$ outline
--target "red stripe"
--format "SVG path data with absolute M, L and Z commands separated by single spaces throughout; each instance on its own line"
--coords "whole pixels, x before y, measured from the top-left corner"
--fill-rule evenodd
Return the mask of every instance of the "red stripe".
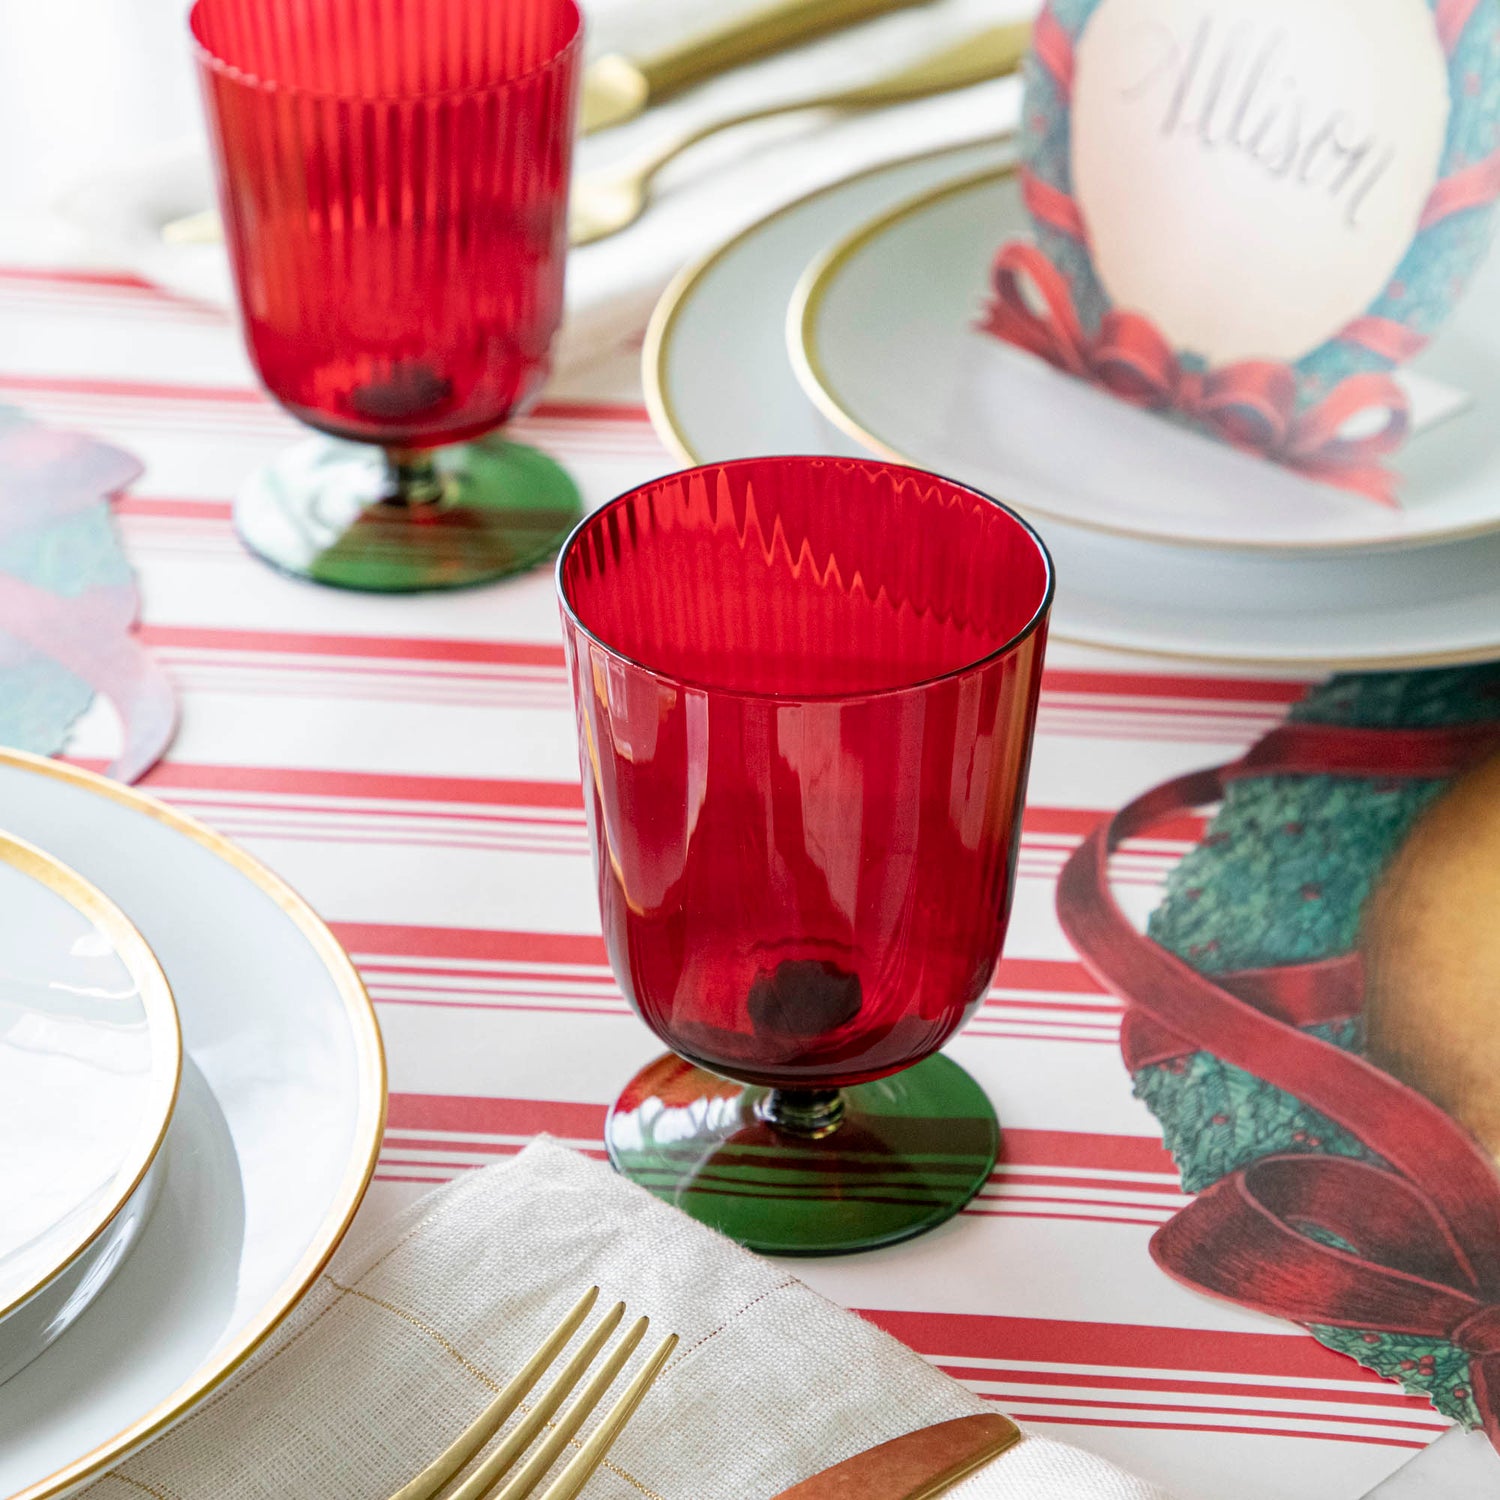
M 552 419 L 568 421 L 602 421 L 633 425 L 650 425 L 650 411 L 641 404 L 566 401 L 541 401 L 524 414 L 527 420 Z
M 1170 1174 L 1176 1180 L 1175 1164 L 1159 1140 L 1153 1137 L 1057 1131 L 1019 1130 L 1007 1127 L 1002 1135 L 1001 1167 L 1031 1165 Z
M 40 393 L 122 398 L 145 401 L 196 401 L 257 408 L 278 409 L 274 400 L 258 388 L 242 386 L 230 387 L 197 383 L 134 381 L 96 377 L 0 374 L 0 389 Z M 525 414 L 525 420 L 555 420 L 575 422 L 609 422 L 632 426 L 649 425 L 649 413 L 643 405 L 624 403 L 552 401 L 539 403 Z
M 145 382 L 89 377 L 0 374 L 0 389 L 44 393 L 116 397 L 146 400 L 208 401 L 245 407 L 268 408 L 275 405 L 263 391 L 249 387 L 228 387 L 202 384 Z
M 1453 53 L 1479 0 L 1436 0 L 1434 7 L 1434 19 L 1439 38 L 1446 54 Z
M 1027 806 L 1023 816 L 1023 831 L 1033 835 L 1050 834 L 1081 838 L 1085 837 L 1110 815 L 1092 809 L 1072 808 L 1050 808 Z M 1163 821 L 1153 827 L 1152 838 L 1170 841 L 1196 842 L 1202 835 L 1208 820 L 1202 816 L 1186 815 Z
M 1086 230 L 1077 204 L 1069 195 L 1038 177 L 1028 169 L 1023 169 L 1020 174 L 1024 202 L 1029 214 L 1079 241 L 1087 241 Z
M 862 1310 L 860 1314 L 929 1358 L 960 1362 L 966 1357 L 1267 1376 L 1309 1381 L 1355 1381 L 1381 1387 L 1383 1379 L 1299 1331 L 1276 1334 L 954 1313 Z
M 1415 357 L 1428 343 L 1427 337 L 1397 320 L 1373 315 L 1363 315 L 1352 320 L 1335 336 L 1339 341 L 1353 343 L 1395 363 L 1402 363 Z
M 533 962 L 607 967 L 608 959 L 602 937 L 591 934 L 558 934 L 360 923 L 334 923 L 332 928 L 342 944 L 353 953 L 499 962 Z
M 1500 195 L 1500 150 L 1477 162 L 1440 180 L 1431 193 L 1420 218 L 1419 229 L 1424 230 L 1454 213 L 1487 205 Z
M 1002 959 L 993 982 L 999 987 L 1018 989 L 1098 995 L 1108 994 L 1081 963 L 1072 960 Z
M 230 521 L 234 507 L 230 502 L 194 499 L 149 498 L 127 493 L 115 497 L 113 507 L 117 515 L 129 517 L 154 517 Z
M 134 274 L 60 268 L 44 268 L 24 266 L 2 266 L 0 270 L 0 279 L 36 282 L 50 281 L 65 284 L 95 285 L 149 292 L 165 297 L 169 295 L 160 288 Z
M 1071 94 L 1074 69 L 1074 54 L 1072 38 L 1052 13 L 1050 7 L 1045 7 L 1038 15 L 1033 25 L 1032 42 L 1033 54 L 1051 76 L 1060 95 L 1066 100 Z
M 534 642 L 433 639 L 154 625 L 142 625 L 138 635 L 148 646 L 268 653 L 305 654 L 339 658 L 379 658 L 433 662 L 520 665 L 560 668 L 566 664 L 561 645 Z
M 607 1107 L 601 1104 L 450 1095 L 390 1094 L 386 1129 L 426 1130 L 439 1132 L 530 1136 L 541 1133 L 592 1141 L 602 1140 Z
M 455 801 L 487 806 L 520 807 L 536 806 L 579 811 L 582 806 L 581 788 L 577 784 L 378 773 L 212 765 L 180 762 L 159 763 L 140 785 L 156 792 L 182 790 L 253 791 L 318 796 L 417 801 Z

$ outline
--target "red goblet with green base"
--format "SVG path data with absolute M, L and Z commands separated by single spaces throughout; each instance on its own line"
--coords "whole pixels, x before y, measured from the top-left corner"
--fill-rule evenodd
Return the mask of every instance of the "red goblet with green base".
M 581 18 L 573 0 L 197 0 L 190 21 L 213 144 L 221 214 L 249 352 L 266 387 L 293 415 L 328 436 L 294 448 L 256 475 L 236 501 L 235 524 L 251 549 L 283 571 L 350 588 L 395 591 L 470 585 L 530 566 L 554 550 L 581 513 L 576 486 L 556 464 L 538 452 L 489 435 L 534 398 L 545 377 L 562 310 L 568 189 L 581 49 Z
M 585 795 L 605 938 L 614 972 L 630 1004 L 672 1051 L 628 1083 L 608 1118 L 607 1146 L 618 1169 L 692 1214 L 760 1250 L 788 1254 L 850 1251 L 913 1236 L 955 1214 L 990 1176 L 1000 1131 L 985 1092 L 939 1049 L 965 1022 L 989 987 L 1006 931 L 1052 586 L 1051 561 L 1034 531 L 996 500 L 926 473 L 871 461 L 781 456 L 708 466 L 654 481 L 615 500 L 579 525 L 558 559 L 558 584 L 577 710 Z

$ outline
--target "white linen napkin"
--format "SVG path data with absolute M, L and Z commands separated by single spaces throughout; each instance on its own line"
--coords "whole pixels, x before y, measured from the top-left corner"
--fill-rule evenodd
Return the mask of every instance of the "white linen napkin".
M 585 1492 L 590 1500 L 762 1500 L 839 1460 L 918 1426 L 991 1408 L 889 1336 L 817 1295 L 780 1266 L 748 1253 L 599 1165 L 544 1139 L 506 1163 L 468 1174 L 425 1197 L 369 1236 L 347 1245 L 271 1340 L 231 1382 L 175 1428 L 83 1491 L 94 1500 L 382 1500 L 411 1478 L 473 1418 L 589 1284 L 653 1321 L 645 1347 L 670 1330 L 682 1337 L 669 1366 Z M 1158 1490 L 1075 1448 L 1031 1434 L 951 1493 L 955 1500 L 1165 1500 Z
M 679 268 L 787 202 L 877 163 L 1011 130 L 1019 117 L 1020 84 L 1016 77 L 905 105 L 846 116 L 821 112 L 736 128 L 693 150 L 661 173 L 649 211 L 633 226 L 608 240 L 572 252 L 568 273 L 568 318 L 558 350 L 558 370 L 572 369 L 642 331 L 656 299 Z M 974 32 L 1032 14 L 1035 0 L 932 0 L 911 10 L 897 12 L 722 77 L 647 114 L 629 125 L 582 140 L 576 166 L 582 172 L 629 157 L 684 129 L 773 101 L 788 100 L 880 78 Z M 590 20 L 590 53 L 616 50 L 638 54 L 761 3 L 765 0 L 585 0 Z

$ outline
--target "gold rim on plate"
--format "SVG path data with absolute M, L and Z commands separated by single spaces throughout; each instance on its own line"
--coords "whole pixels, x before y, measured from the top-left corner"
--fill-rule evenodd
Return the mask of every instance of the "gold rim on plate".
M 654 428 L 664 444 L 687 464 L 698 465 L 710 461 L 693 446 L 671 397 L 670 374 L 673 345 L 678 324 L 708 275 L 734 250 L 773 223 L 844 185 L 916 162 L 954 155 L 988 144 L 1002 145 L 1008 137 L 999 136 L 879 164 L 807 193 L 767 215 L 684 268 L 667 287 L 654 308 L 643 347 L 641 368 L 646 403 Z M 1375 671 L 1396 668 L 1461 665 L 1494 660 L 1500 651 L 1493 646 L 1447 652 L 1348 658 L 1333 656 L 1297 659 L 1283 656 L 1211 655 L 1186 650 L 1103 641 L 1091 636 L 1075 636 L 1054 616 L 1050 637 L 1117 655 L 1254 668 L 1308 675 L 1337 670 Z M 965 174 L 960 184 L 978 177 L 1004 177 L 1010 168 Z M 1025 516 L 1027 507 L 1014 505 Z
M 929 467 L 870 430 L 850 410 L 846 399 L 836 389 L 818 344 L 818 317 L 837 277 L 855 256 L 896 226 L 952 198 L 998 183 L 1015 174 L 1016 165 L 981 170 L 922 192 L 881 213 L 818 255 L 806 268 L 793 291 L 787 314 L 787 346 L 793 369 L 806 396 L 831 424 L 876 455 L 918 469 Z M 1024 514 L 1106 534 L 1190 550 L 1233 551 L 1261 554 L 1328 557 L 1336 554 L 1410 550 L 1480 537 L 1500 530 L 1500 512 L 1488 520 L 1415 536 L 1387 536 L 1380 538 L 1336 538 L 1297 543 L 1232 538 L 1208 540 L 1096 520 L 1012 500 L 1008 501 Z
M 354 1122 L 355 1158 L 350 1161 L 328 1214 L 312 1244 L 284 1282 L 227 1347 L 218 1351 L 170 1396 L 93 1450 L 16 1494 L 9 1500 L 49 1500 L 123 1459 L 130 1452 L 168 1428 L 232 1376 L 262 1344 L 322 1272 L 352 1222 L 374 1172 L 384 1128 L 387 1096 L 385 1056 L 373 1005 L 349 957 L 328 928 L 303 899 L 262 864 L 222 835 L 146 794 L 79 768 L 20 751 L 0 748 L 0 767 L 9 766 L 70 783 L 155 819 L 196 842 L 237 871 L 270 898 L 301 932 L 334 982 L 350 1026 L 361 1084 L 358 1114 Z
M 672 341 L 678 320 L 703 280 L 728 254 L 773 223 L 840 188 L 911 165 L 1003 145 L 1014 139 L 1014 132 L 1008 131 L 877 163 L 804 194 L 774 210 L 686 266 L 671 280 L 653 309 L 644 340 L 641 367 L 646 406 L 652 422 L 663 443 L 687 463 L 697 465 L 708 461 L 693 448 L 670 395 L 669 370 Z
M 172 1119 L 181 1076 L 182 1043 L 178 1015 L 167 978 L 150 946 L 127 916 L 97 888 L 65 864 L 38 847 L 0 831 L 0 863 L 14 869 L 52 891 L 106 937 L 134 983 L 146 1018 L 152 1053 L 145 1121 L 116 1171 L 114 1190 L 89 1223 L 78 1230 L 60 1260 L 0 1307 L 0 1322 L 58 1278 L 104 1234 L 140 1187 L 160 1151 Z

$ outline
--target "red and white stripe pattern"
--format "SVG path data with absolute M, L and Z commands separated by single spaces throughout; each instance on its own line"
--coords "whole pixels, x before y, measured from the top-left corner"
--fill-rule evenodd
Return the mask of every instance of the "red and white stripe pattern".
M 152 792 L 206 820 L 228 835 L 260 842 L 295 841 L 558 855 L 589 856 L 589 843 L 579 787 L 575 783 L 248 768 L 168 763 L 151 774 L 144 783 Z M 1018 872 L 1021 878 L 1053 882 L 1069 854 L 1100 819 L 1096 810 L 1031 806 L 1025 810 Z M 1139 839 L 1125 845 L 1115 863 L 1119 883 L 1156 886 L 1189 845 L 1198 823 L 1183 819 L 1183 837 Z
M 1157 1142 L 1141 1137 L 1086 1137 L 1072 1133 L 1017 1130 L 1007 1133 L 1003 1159 L 967 1213 L 1156 1226 L 1188 1200 L 1180 1193 L 1170 1159 Z M 378 1171 L 382 1180 L 434 1184 L 516 1152 L 537 1133 L 549 1133 L 576 1150 L 603 1159 L 603 1106 L 529 1100 L 395 1095 Z
M 0 271 L 0 399 L 133 448 L 148 473 L 117 514 L 145 594 L 145 638 L 172 674 L 183 700 L 183 734 L 150 789 L 248 844 L 319 907 L 355 957 L 381 1013 L 393 1074 L 390 1126 L 366 1214 L 379 1215 L 459 1172 L 505 1158 L 541 1130 L 599 1156 L 604 1114 L 620 1082 L 659 1048 L 630 1013 L 607 966 L 594 903 L 570 701 L 547 574 L 446 598 L 368 599 L 289 583 L 246 557 L 234 537 L 229 503 L 247 472 L 301 432 L 256 390 L 228 320 L 119 276 Z M 1429 1410 L 1288 1326 L 1213 1303 L 1175 1286 L 1149 1260 L 1149 1235 L 1185 1201 L 1154 1121 L 1132 1094 L 1118 1051 L 1119 1006 L 1078 964 L 1051 910 L 1055 873 L 1080 837 L 1131 795 L 1169 775 L 1233 756 L 1281 718 L 1303 687 L 1294 681 L 1185 673 L 1054 645 L 1045 683 L 1011 933 L 991 990 L 952 1050 L 994 1096 L 1006 1130 L 1003 1161 L 955 1226 L 875 1256 L 797 1263 L 797 1271 L 1015 1415 L 1126 1463 L 1181 1494 L 1260 1500 L 1359 1494 L 1444 1425 Z M 651 432 L 635 389 L 604 401 L 554 392 L 516 431 L 568 463 L 593 500 L 676 465 Z M 1126 895 L 1144 912 L 1202 823 L 1186 819 L 1131 848 L 1118 867 Z M 93 763 L 112 747 L 108 716 L 91 714 L 74 752 Z
M 491 1011 L 622 1016 L 630 1013 L 607 962 L 602 940 L 594 935 L 337 924 L 339 936 L 353 956 L 373 997 L 379 1004 Z M 1117 1046 L 1121 1008 L 1117 999 L 1101 989 L 1080 964 L 1071 961 L 1005 958 L 1001 960 L 994 983 L 964 1033 L 968 1038 L 1029 1039 Z
M 1289 1346 L 1283 1335 L 1204 1333 L 1175 1327 L 1106 1324 L 1025 1318 L 877 1311 L 865 1315 L 984 1397 L 995 1400 L 1016 1418 L 1060 1425 L 1105 1425 L 1139 1429 L 1311 1437 L 1405 1449 L 1420 1448 L 1447 1425 L 1426 1404 L 1306 1339 Z M 1225 1495 L 1241 1493 L 1233 1477 L 1226 1475 Z

